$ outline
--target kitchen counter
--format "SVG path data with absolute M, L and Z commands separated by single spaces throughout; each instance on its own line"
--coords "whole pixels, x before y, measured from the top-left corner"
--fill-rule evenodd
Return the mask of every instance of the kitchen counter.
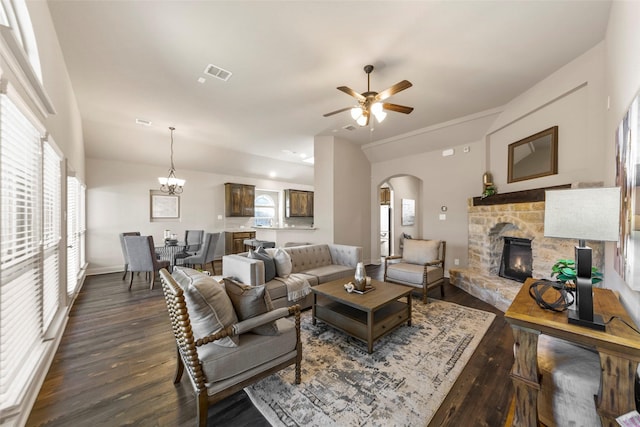
M 256 233 L 256 238 L 259 240 L 271 241 L 276 243 L 276 247 L 282 247 L 289 242 L 307 242 L 311 243 L 314 242 L 314 232 L 318 229 L 309 227 L 254 227 L 253 229 Z

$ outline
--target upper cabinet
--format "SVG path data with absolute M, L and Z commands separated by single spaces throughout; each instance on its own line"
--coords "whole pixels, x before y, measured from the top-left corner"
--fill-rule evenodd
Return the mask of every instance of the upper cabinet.
M 383 187 L 381 188 L 380 189 L 380 204 L 383 205 L 390 205 L 390 188 L 388 187 Z
M 314 192 L 289 189 L 285 191 L 285 208 L 287 218 L 294 217 L 313 217 L 314 213 L 313 198 Z
M 255 186 L 242 184 L 229 183 L 225 183 L 225 212 L 227 217 L 253 217 L 255 213 Z

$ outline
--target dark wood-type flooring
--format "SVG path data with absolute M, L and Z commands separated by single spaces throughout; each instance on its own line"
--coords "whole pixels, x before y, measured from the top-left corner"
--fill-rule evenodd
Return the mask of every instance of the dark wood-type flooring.
M 135 276 L 132 289 L 128 291 L 128 281 L 122 281 L 122 272 L 88 277 L 74 305 L 60 346 L 27 422 L 27 426 L 194 426 L 196 422 L 196 403 L 186 373 L 177 387 L 172 384 L 175 365 L 175 345 L 159 281 L 150 292 L 143 275 Z M 431 422 L 429 426 L 502 426 L 507 416 L 513 389 L 509 375 L 513 359 L 511 331 L 499 310 L 450 285 L 446 285 L 444 300 L 496 313 L 496 318 L 474 354 Z M 232 426 L 269 426 L 243 391 L 209 408 L 209 425 Z M 382 280 L 382 267 L 367 266 L 367 274 Z M 433 290 L 429 296 L 440 299 L 439 290 Z

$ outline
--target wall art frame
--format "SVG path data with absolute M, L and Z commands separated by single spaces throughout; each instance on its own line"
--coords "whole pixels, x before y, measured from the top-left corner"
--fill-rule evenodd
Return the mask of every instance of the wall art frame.
M 150 190 L 150 222 L 175 221 L 180 219 L 180 195 L 170 195 L 157 190 Z
M 523 139 L 508 145 L 508 178 L 507 182 L 510 183 L 557 174 L 558 172 L 558 126 L 554 126 Z

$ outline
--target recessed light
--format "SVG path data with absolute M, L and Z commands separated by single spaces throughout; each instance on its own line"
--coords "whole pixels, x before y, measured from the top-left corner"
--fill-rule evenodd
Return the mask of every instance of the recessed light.
M 305 159 L 302 161 L 310 164 L 314 164 L 314 157 L 310 157 Z
M 304 153 L 300 153 L 299 156 L 300 158 L 304 159 L 308 156 Z
M 150 121 L 137 118 L 136 121 L 135 119 L 136 124 L 146 126 L 151 126 L 152 122 Z
M 275 178 L 277 175 L 275 171 L 271 171 L 269 174 L 270 179 L 271 178 Z
M 198 82 L 202 84 L 206 82 L 206 79 L 203 77 L 199 77 L 197 80 Z

